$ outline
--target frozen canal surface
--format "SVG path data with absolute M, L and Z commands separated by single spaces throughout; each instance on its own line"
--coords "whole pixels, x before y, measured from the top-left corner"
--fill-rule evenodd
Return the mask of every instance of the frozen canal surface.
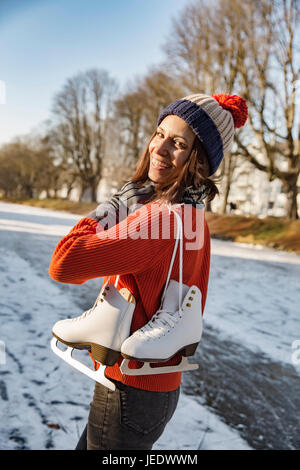
M 300 449 L 300 355 L 293 346 L 300 344 L 300 256 L 213 240 L 210 278 L 208 296 L 204 319 L 204 333 L 196 354 L 191 360 L 199 363 L 199 370 L 184 374 L 178 408 L 154 449 Z M 51 280 L 48 275 L 48 267 L 52 253 L 57 243 L 79 219 L 79 216 L 0 202 L 0 445 L 0 449 L 73 449 L 85 425 L 93 392 L 93 382 L 60 360 L 50 350 L 51 327 L 57 320 L 80 314 L 92 304 L 100 288 L 101 280 L 91 280 L 81 286 L 64 285 Z

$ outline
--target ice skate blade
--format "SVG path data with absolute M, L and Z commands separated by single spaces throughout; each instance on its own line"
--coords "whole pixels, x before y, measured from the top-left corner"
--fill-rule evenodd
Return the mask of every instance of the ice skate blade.
M 182 356 L 181 362 L 179 364 L 175 365 L 156 367 L 151 367 L 150 362 L 144 362 L 143 366 L 137 369 L 129 368 L 128 364 L 130 360 L 124 358 L 120 366 L 120 371 L 121 369 L 122 374 L 134 376 L 137 375 L 150 375 L 159 374 L 180 372 L 193 370 L 198 369 L 199 365 L 195 364 L 189 363 L 187 357 Z
M 52 331 L 53 336 L 61 343 L 73 349 L 83 350 L 87 350 L 91 352 L 92 358 L 103 365 L 113 366 L 116 363 L 119 357 L 120 353 L 101 345 L 95 343 L 89 342 L 74 343 L 65 341 L 58 336 Z
M 51 341 L 51 348 L 53 352 L 63 360 L 76 369 L 82 373 L 113 391 L 116 389 L 115 384 L 108 379 L 105 375 L 106 366 L 101 365 L 97 371 L 91 369 L 87 366 L 76 359 L 72 357 L 72 355 L 74 348 L 69 347 L 64 351 L 58 348 L 57 343 L 58 342 L 57 338 L 53 337 Z

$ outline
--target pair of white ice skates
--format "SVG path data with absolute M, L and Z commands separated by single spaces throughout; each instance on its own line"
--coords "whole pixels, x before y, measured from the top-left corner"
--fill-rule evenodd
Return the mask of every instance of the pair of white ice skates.
M 125 288 L 117 290 L 118 276 L 115 285 L 107 283 L 102 289 L 93 307 L 78 317 L 57 322 L 52 329 L 53 338 L 51 344 L 53 351 L 72 366 L 114 391 L 115 386 L 105 375 L 105 367 L 116 363 L 121 354 L 123 358 L 120 368 L 122 373 L 128 375 L 145 375 L 192 370 L 198 368 L 198 364 L 190 364 L 186 358 L 194 354 L 202 334 L 201 292 L 197 286 L 190 287 L 182 283 L 182 228 L 180 216 L 174 211 L 178 222 L 178 232 L 166 284 L 161 303 L 160 308 L 146 325 L 130 335 L 130 328 L 135 306 L 135 300 L 132 294 Z M 94 371 L 71 356 L 74 349 L 88 349 L 96 362 L 100 363 L 98 370 Z M 169 279 L 172 269 L 180 236 L 181 234 L 180 257 L 180 277 L 179 282 Z M 151 367 L 150 363 L 159 363 L 167 361 L 179 352 L 183 355 L 181 361 L 178 365 L 155 367 Z M 142 367 L 135 369 L 131 368 L 127 365 L 131 359 L 145 363 Z M 67 351 L 62 351 L 57 345 L 58 340 L 68 346 Z

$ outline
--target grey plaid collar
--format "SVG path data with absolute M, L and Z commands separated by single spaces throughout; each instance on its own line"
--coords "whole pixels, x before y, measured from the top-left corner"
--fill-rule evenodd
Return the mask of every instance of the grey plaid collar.
M 204 208 L 205 206 L 204 201 L 208 194 L 208 190 L 205 185 L 200 185 L 202 186 L 196 187 L 190 186 L 185 189 L 182 200 L 181 202 L 185 204 L 190 204 L 198 208 Z M 149 179 L 142 185 L 146 188 L 152 188 L 154 193 L 155 189 L 155 183 Z

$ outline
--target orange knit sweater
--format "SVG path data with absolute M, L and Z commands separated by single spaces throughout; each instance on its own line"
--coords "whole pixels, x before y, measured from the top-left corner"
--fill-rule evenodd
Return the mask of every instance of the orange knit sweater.
M 111 282 L 115 283 L 116 275 L 120 274 L 118 288 L 127 287 L 136 299 L 136 305 L 131 326 L 131 333 L 140 328 L 148 322 L 160 306 L 160 301 L 166 281 L 175 241 L 177 223 L 174 213 L 169 211 L 168 206 L 155 203 L 148 203 L 115 226 L 106 231 L 97 231 L 97 222 L 89 217 L 82 218 L 58 244 L 53 254 L 48 272 L 54 280 L 64 283 L 81 284 L 90 279 L 104 277 L 104 281 L 111 275 Z M 205 304 L 208 284 L 210 260 L 210 237 L 203 209 L 197 209 L 189 205 L 179 205 L 178 209 L 183 221 L 183 284 L 198 286 L 202 294 L 202 314 Z M 114 366 L 106 367 L 106 376 L 140 389 L 156 391 L 169 391 L 177 389 L 181 381 L 181 373 L 173 373 L 138 376 L 129 376 L 121 374 L 119 366 L 122 360 L 122 356 Z M 171 276 L 172 279 L 179 280 L 179 248 L 178 248 Z M 177 355 L 167 362 L 153 366 L 176 364 L 181 356 Z M 131 361 L 130 367 L 139 365 L 135 361 Z M 199 246 L 195 250 L 196 239 Z

